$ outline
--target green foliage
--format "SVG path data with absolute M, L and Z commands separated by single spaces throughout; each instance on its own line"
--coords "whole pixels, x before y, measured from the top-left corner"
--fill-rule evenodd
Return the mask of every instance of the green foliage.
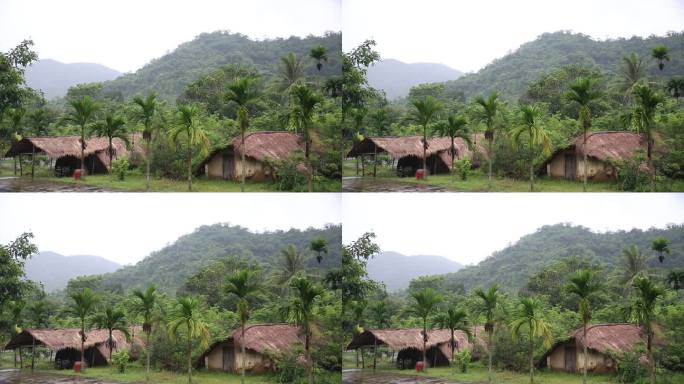
M 455 161 L 455 171 L 460 178 L 460 179 L 464 181 L 467 180 L 467 179 L 471 172 L 472 164 L 470 160 L 466 158 L 463 159 Z
M 26 261 L 32 255 L 38 252 L 37 246 L 32 243 L 33 234 L 29 232 L 22 234 L 13 241 L 5 245 L 0 245 L 0 265 L 3 265 L 0 269 L 0 307 L 4 307 L 6 301 L 19 299 L 24 291 L 28 286 L 24 279 L 24 265 Z
M 120 181 L 124 181 L 129 168 L 129 163 L 127 159 L 117 159 L 112 161 L 112 172 L 116 177 L 116 179 Z
M 461 373 L 467 373 L 469 364 L 470 364 L 471 358 L 471 354 L 469 350 L 465 349 L 464 349 L 460 351 L 456 353 L 455 352 L 456 365 Z
M 644 353 L 643 344 L 633 350 L 615 357 L 619 362 L 616 377 L 616 381 L 619 383 L 631 383 L 644 382 L 648 375 L 647 369 L 640 361 L 640 359 Z
M 619 190 L 623 191 L 642 192 L 650 189 L 648 173 L 644 171 L 643 166 L 645 159 L 643 152 L 639 152 L 634 156 L 624 161 L 614 163 L 618 172 L 618 186 Z
M 303 347 L 300 345 L 297 345 L 282 353 L 268 355 L 274 361 L 276 369 L 276 375 L 278 383 L 302 383 L 306 382 L 306 370 L 305 365 L 301 362 L 300 357 L 303 352 Z
M 112 362 L 118 373 L 125 373 L 126 369 L 129 364 L 129 355 L 127 350 L 120 350 L 112 354 Z

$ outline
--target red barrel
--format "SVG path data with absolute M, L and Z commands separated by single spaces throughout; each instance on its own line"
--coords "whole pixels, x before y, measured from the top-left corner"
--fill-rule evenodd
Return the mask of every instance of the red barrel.
M 419 372 L 423 371 L 424 367 L 424 366 L 422 361 L 417 361 L 415 367 L 416 371 Z
M 81 361 L 76 361 L 73 366 L 74 372 L 79 373 L 81 372 Z
M 424 178 L 424 171 L 423 169 L 419 169 L 417 170 L 415 175 L 417 180 L 420 180 Z
M 73 176 L 75 180 L 80 180 L 82 175 L 81 173 L 81 169 L 78 169 L 74 170 Z

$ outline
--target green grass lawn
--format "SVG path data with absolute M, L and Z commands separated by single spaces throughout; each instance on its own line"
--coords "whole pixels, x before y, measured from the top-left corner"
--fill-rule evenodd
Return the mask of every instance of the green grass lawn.
M 377 168 L 375 177 L 379 180 L 404 183 L 439 186 L 452 190 L 468 192 L 483 192 L 488 191 L 488 176 L 479 170 L 474 170 L 465 181 L 448 174 L 430 175 L 427 180 L 417 180 L 413 177 L 397 177 L 393 169 L 385 166 Z M 583 192 L 583 187 L 581 182 L 559 179 L 544 178 L 535 179 L 535 191 L 542 192 Z M 507 178 L 493 177 L 491 192 L 530 192 L 529 180 L 519 180 Z M 611 182 L 588 182 L 588 192 L 618 192 L 616 184 Z M 343 176 L 356 176 L 356 160 L 345 160 L 343 164 Z M 675 180 L 666 189 L 674 191 L 684 191 L 684 180 Z M 372 167 L 366 164 L 366 178 L 372 178 Z

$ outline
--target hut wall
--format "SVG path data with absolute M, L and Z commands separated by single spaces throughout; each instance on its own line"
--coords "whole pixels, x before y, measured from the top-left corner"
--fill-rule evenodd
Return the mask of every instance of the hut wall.
M 263 181 L 272 177 L 271 168 L 264 163 L 245 156 L 245 179 L 253 181 Z M 235 169 L 234 176 L 235 180 L 240 180 L 242 175 L 242 161 L 240 155 L 236 154 L 234 163 L 235 165 Z
M 229 372 L 234 370 L 234 364 L 233 343 L 220 343 L 215 345 L 205 358 L 205 367 L 210 371 L 227 371 Z M 225 351 L 229 351 L 229 355 L 226 355 Z
M 223 152 L 217 152 L 211 159 L 207 164 L 207 175 L 209 179 L 223 179 L 224 171 L 223 167 L 224 163 L 223 159 L 224 155 Z
M 552 370 L 573 372 L 582 372 L 584 361 L 583 349 L 565 343 L 557 346 L 554 349 L 547 357 L 547 366 Z M 616 368 L 616 364 L 611 358 L 606 355 L 593 350 L 587 350 L 587 370 L 590 372 L 601 373 L 614 372 Z M 575 355 L 575 369 L 573 371 L 571 367 L 566 367 L 566 353 L 571 352 Z
M 587 161 L 587 179 L 598 181 L 614 180 L 616 177 L 616 172 L 613 166 L 606 162 L 588 156 Z M 565 173 L 567 168 L 573 168 L 569 163 L 566 168 L 566 159 L 575 154 L 574 148 L 563 151 L 558 151 L 548 165 L 549 176 L 555 178 L 568 178 L 573 179 Z M 575 157 L 575 175 L 574 180 L 582 180 L 584 172 L 583 156 L 579 155 Z
M 552 370 L 559 370 L 557 371 L 565 370 L 565 345 L 558 345 L 547 357 L 547 367 Z
M 235 349 L 235 367 L 242 367 L 243 360 L 245 364 L 245 370 L 252 373 L 263 373 L 272 370 L 272 362 L 268 358 L 261 354 L 248 350 L 246 350 L 244 356 L 241 352 L 240 348 L 236 346 Z

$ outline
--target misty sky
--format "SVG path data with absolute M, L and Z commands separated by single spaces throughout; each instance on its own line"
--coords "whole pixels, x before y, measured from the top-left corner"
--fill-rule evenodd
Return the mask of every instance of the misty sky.
M 315 227 L 319 228 L 329 223 L 340 224 L 340 196 L 336 194 L 301 194 L 279 193 L 224 194 L 160 193 L 153 194 L 99 193 L 16 194 L 3 193 L 0 198 L 0 243 L 7 244 L 23 232 L 30 231 L 35 235 L 34 240 L 40 251 L 52 251 L 65 255 L 98 255 L 121 264 L 136 263 L 152 251 L 158 250 L 198 227 L 222 222 L 245 227 L 255 231 Z
M 7 51 L 24 39 L 32 38 L 40 58 L 50 58 L 67 63 L 78 62 L 95 62 L 123 72 L 134 71 L 150 61 L 176 48 L 179 44 L 191 40 L 200 33 L 227 30 L 244 34 L 257 39 L 294 36 L 321 35 L 327 31 L 340 31 L 340 0 L 184 0 L 18 0 L 0 0 L 0 51 Z
M 392 58 L 407 62 L 438 62 L 463 71 L 475 71 L 545 32 L 569 30 L 586 34 L 598 39 L 638 36 L 663 35 L 668 31 L 684 31 L 684 0 L 574 0 L 570 1 L 526 0 L 491 0 L 469 1 L 435 0 L 406 1 L 386 0 L 343 0 L 342 28 L 343 32 L 343 50 L 348 51 L 367 39 L 373 38 L 378 43 L 376 47 L 383 58 Z
M 584 226 L 596 231 L 642 229 L 684 223 L 684 194 L 673 193 L 665 194 L 628 194 L 606 193 L 597 194 L 561 193 L 533 194 L 529 193 L 443 194 L 436 193 L 430 194 L 409 193 L 393 194 L 348 194 L 343 194 L 342 203 L 344 208 L 342 212 L 343 240 L 345 244 L 352 242 L 365 232 L 373 231 L 377 236 L 376 241 L 384 251 L 395 251 L 408 255 L 429 254 L 442 256 L 466 264 L 475 264 L 491 254 L 517 241 L 521 236 L 532 233 L 541 226 L 566 222 Z

